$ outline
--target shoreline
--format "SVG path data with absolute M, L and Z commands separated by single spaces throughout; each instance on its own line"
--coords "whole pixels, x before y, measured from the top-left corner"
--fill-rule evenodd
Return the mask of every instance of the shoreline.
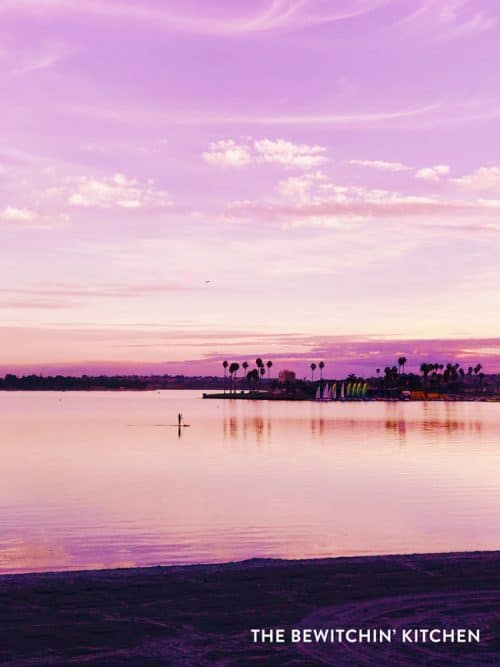
M 440 660 L 439 664 L 483 665 L 500 663 L 500 551 L 345 557 L 294 560 L 256 559 L 233 563 L 0 575 L 0 663 L 7 665 L 57 665 L 68 664 L 113 665 L 197 665 L 249 666 L 256 664 L 311 667 L 320 664 L 344 665 L 381 664 L 415 665 Z M 363 627 L 480 627 L 482 640 L 477 644 L 352 645 L 286 644 L 252 643 L 251 628 Z
M 457 403 L 472 402 L 500 402 L 500 396 L 483 396 L 477 395 L 464 397 L 464 396 L 447 395 L 437 396 L 432 395 L 424 398 L 416 398 L 406 399 L 398 397 L 391 398 L 387 397 L 354 398 L 323 400 L 310 397 L 275 395 L 254 395 L 246 393 L 234 394 L 228 394 L 218 393 L 210 394 L 203 392 L 202 399 L 231 400 L 268 401 L 309 402 L 327 404 L 362 403 L 391 403 L 395 402 L 412 403 L 435 402 Z

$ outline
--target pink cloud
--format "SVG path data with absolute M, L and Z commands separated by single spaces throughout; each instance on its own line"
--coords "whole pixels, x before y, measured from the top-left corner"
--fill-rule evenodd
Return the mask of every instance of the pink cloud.
M 429 167 L 424 167 L 417 170 L 415 175 L 417 179 L 433 182 L 439 182 L 443 176 L 446 176 L 450 171 L 450 167 L 447 165 L 440 164 Z
M 302 334 L 262 334 L 256 331 L 238 332 L 197 332 L 187 329 L 166 333 L 162 331 L 153 332 L 116 330 L 71 329 L 75 347 L 80 350 L 80 356 L 69 359 L 50 357 L 42 360 L 35 358 L 0 363 L 0 372 L 38 372 L 42 369 L 45 374 L 58 372 L 77 373 L 105 372 L 110 373 L 181 373 L 197 375 L 204 374 L 222 375 L 222 363 L 224 359 L 253 362 L 257 356 L 273 360 L 273 374 L 284 368 L 296 370 L 300 375 L 309 375 L 309 364 L 313 361 L 325 360 L 327 376 L 341 376 L 351 372 L 366 375 L 375 375 L 376 369 L 394 365 L 398 357 L 403 355 L 408 358 L 407 371 L 418 373 L 421 362 L 458 362 L 466 368 L 479 362 L 487 373 L 500 372 L 500 338 L 470 338 L 429 340 L 379 337 L 375 335 L 321 336 Z M 49 343 L 50 337 L 57 347 L 57 341 L 68 337 L 65 329 L 42 329 L 36 334 Z M 27 329 L 17 329 L 17 337 L 26 344 L 31 334 Z M 157 352 L 155 360 L 144 359 L 147 348 Z M 187 355 L 203 347 L 206 351 L 196 357 Z M 0 341 L 8 334 L 5 330 L 0 329 Z M 99 357 L 94 354 L 99 349 L 103 350 Z M 176 351 L 175 358 L 167 354 Z M 113 349 L 113 357 L 108 356 Z
M 327 149 L 318 145 L 297 144 L 283 139 L 265 139 L 249 140 L 243 143 L 238 143 L 232 139 L 211 142 L 208 150 L 202 154 L 203 159 L 210 164 L 221 166 L 241 167 L 250 164 L 277 164 L 289 169 L 299 169 L 306 170 L 323 164 L 328 161 L 324 154 Z
M 25 208 L 20 208 L 13 206 L 8 205 L 4 210 L 0 212 L 0 219 L 10 222 L 18 222 L 22 223 L 29 222 L 33 222 L 36 218 L 36 214 L 35 212 Z
M 481 167 L 470 173 L 463 176 L 452 179 L 452 182 L 466 189 L 476 192 L 492 192 L 498 194 L 500 197 L 500 167 L 496 166 L 484 166 L 486 167 Z

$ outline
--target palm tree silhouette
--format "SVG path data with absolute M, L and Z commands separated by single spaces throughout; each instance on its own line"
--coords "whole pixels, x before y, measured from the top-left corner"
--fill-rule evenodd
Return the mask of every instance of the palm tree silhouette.
M 226 393 L 226 387 L 227 373 L 227 369 L 229 365 L 228 361 L 226 360 L 224 360 L 222 364 L 222 365 L 224 369 L 224 393 Z
M 258 369 L 254 369 L 248 372 L 251 380 L 254 384 L 254 386 L 256 386 L 259 379 L 259 373 Z
M 245 360 L 242 364 L 242 369 L 243 367 L 245 376 L 247 376 L 247 370 L 249 366 L 248 362 L 246 361 Z M 248 381 L 248 376 L 247 379 Z
M 273 362 L 270 360 L 269 359 L 266 363 L 266 364 L 268 371 L 268 381 L 270 378 L 270 371 L 273 365 Z
M 424 389 L 425 389 L 427 382 L 427 377 L 430 371 L 433 370 L 434 366 L 435 365 L 423 362 L 420 366 L 420 370 L 423 374 L 423 381 Z
M 406 357 L 402 356 L 398 358 L 398 371 L 400 375 L 402 371 L 403 372 L 404 372 L 404 368 L 407 361 Z
M 233 382 L 235 378 L 234 377 L 240 367 L 238 363 L 234 362 L 229 366 L 229 371 L 231 378 L 231 391 L 233 388 Z
M 320 373 L 320 378 L 322 382 L 323 376 L 323 370 L 325 366 L 325 363 L 322 361 L 320 361 L 318 365 L 319 365 Z
M 311 370 L 311 380 L 314 381 L 314 373 L 317 367 L 315 363 L 313 361 L 310 366 Z

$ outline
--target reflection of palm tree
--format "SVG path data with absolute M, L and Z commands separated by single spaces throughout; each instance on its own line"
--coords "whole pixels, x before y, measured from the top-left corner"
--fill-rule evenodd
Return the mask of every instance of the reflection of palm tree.
M 322 361 L 320 361 L 319 364 L 320 374 L 320 378 L 322 382 L 323 376 L 323 370 L 325 366 L 324 362 Z
M 268 371 L 268 381 L 270 378 L 270 371 L 273 365 L 273 362 L 270 360 L 269 359 L 266 363 L 266 364 Z
M 315 363 L 314 362 L 310 364 L 311 372 L 311 380 L 314 381 L 314 373 L 317 367 Z

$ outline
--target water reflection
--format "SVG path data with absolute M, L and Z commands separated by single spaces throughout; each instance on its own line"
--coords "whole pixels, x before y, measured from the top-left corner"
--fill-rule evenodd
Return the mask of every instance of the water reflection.
M 229 415 L 225 415 L 222 421 L 222 429 L 224 438 L 230 438 L 236 440 L 252 438 L 259 443 L 265 439 L 270 440 L 272 436 L 272 425 L 283 427 L 293 427 L 294 421 L 298 422 L 297 427 L 307 424 L 310 435 L 313 439 L 320 439 L 333 434 L 341 435 L 347 433 L 371 431 L 387 431 L 401 440 L 405 439 L 408 432 L 435 433 L 444 433 L 452 434 L 458 431 L 466 433 L 481 432 L 484 423 L 476 419 L 461 419 L 448 416 L 439 418 L 426 410 L 422 419 L 406 417 L 402 410 L 395 409 L 390 403 L 386 410 L 386 418 L 368 419 L 362 416 L 345 418 L 332 414 L 325 416 L 310 415 L 298 419 L 293 416 L 281 419 L 275 415 L 271 416 L 256 415 L 250 416 L 236 413 Z
M 497 479 L 500 462 L 500 404 L 351 403 L 330 404 L 201 400 L 195 391 L 154 393 L 66 393 L 63 401 L 51 394 L 0 394 L 2 465 L 0 469 L 0 572 L 101 567 L 125 564 L 212 562 L 260 556 L 298 557 L 397 552 L 491 549 L 500 547 L 500 490 Z M 178 428 L 175 417 L 182 411 L 191 428 Z
M 254 438 L 258 444 L 265 439 L 270 440 L 272 430 L 271 419 L 258 416 L 247 417 L 232 416 L 223 418 L 222 425 L 222 429 L 224 438 L 231 438 L 238 441 L 241 437 L 245 440 L 249 437 Z

